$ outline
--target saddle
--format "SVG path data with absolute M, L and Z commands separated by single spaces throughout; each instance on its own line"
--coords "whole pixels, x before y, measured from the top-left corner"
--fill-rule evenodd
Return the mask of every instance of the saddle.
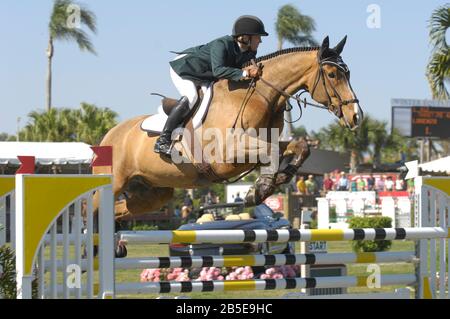
M 178 100 L 173 98 L 167 97 L 163 95 L 155 93 L 151 93 L 154 95 L 158 95 L 162 97 L 161 105 L 158 109 L 157 113 L 146 118 L 141 124 L 141 129 L 151 134 L 159 134 L 162 130 L 169 114 L 170 114 L 178 102 Z M 212 91 L 213 83 L 211 83 L 207 86 L 197 87 L 198 97 L 197 101 L 186 118 L 184 125 L 189 121 L 192 120 L 194 129 L 195 128 L 199 127 L 203 122 L 206 116 L 212 96 Z
M 178 104 L 178 100 L 170 97 L 163 96 L 162 100 L 161 101 L 162 108 L 165 114 L 168 116 L 170 115 L 174 107 Z M 192 108 L 190 113 L 187 118 L 190 119 L 193 114 L 201 103 L 203 99 L 204 95 L 202 90 L 201 87 L 197 87 L 197 94 L 198 96 L 196 104 Z

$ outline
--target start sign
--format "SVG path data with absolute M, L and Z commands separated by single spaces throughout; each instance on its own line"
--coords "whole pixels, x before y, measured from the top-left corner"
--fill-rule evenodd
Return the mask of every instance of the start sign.
M 314 242 L 308 242 L 307 247 L 308 251 L 312 253 L 326 253 L 327 251 L 327 242 L 325 241 L 316 241 Z

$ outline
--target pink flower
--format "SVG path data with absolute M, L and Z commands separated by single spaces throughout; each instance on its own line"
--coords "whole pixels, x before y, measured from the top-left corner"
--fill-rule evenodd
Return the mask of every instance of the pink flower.
M 275 273 L 276 272 L 274 268 L 271 268 L 267 269 L 265 273 L 268 275 L 271 275 Z
M 167 280 L 171 281 L 175 279 L 177 276 L 176 274 L 172 273 L 167 275 Z

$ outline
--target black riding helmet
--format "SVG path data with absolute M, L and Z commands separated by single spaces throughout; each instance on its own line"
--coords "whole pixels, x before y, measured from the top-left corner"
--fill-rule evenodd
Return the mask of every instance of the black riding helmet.
M 241 35 L 256 35 L 267 36 L 269 35 L 265 30 L 263 22 L 259 18 L 255 16 L 247 15 L 243 15 L 236 20 L 233 27 L 232 34 L 233 37 L 237 37 Z

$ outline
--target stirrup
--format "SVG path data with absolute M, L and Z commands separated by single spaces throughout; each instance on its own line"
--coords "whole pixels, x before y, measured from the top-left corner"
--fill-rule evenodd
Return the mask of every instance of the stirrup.
M 172 146 L 172 142 L 171 139 L 167 138 L 167 136 L 163 135 L 163 132 L 158 138 L 154 146 L 154 152 L 157 153 L 161 154 L 170 155 L 171 150 Z

